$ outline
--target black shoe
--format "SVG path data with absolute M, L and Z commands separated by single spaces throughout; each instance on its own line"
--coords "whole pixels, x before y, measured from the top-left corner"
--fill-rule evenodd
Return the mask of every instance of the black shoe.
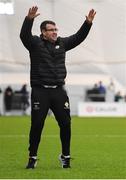
M 31 157 L 30 156 L 28 163 L 26 167 L 26 169 L 34 169 L 36 167 L 37 163 L 37 159 L 35 159 Z
M 70 157 L 66 157 L 62 155 L 59 155 L 59 159 L 61 163 L 63 169 L 64 168 L 70 168 L 70 160 L 71 158 Z

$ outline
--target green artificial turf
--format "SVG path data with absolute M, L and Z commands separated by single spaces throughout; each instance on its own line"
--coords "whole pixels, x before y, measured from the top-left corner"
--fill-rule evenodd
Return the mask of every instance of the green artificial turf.
M 53 117 L 48 117 L 46 120 L 44 129 L 43 134 L 39 148 L 38 155 L 39 160 L 36 169 L 32 170 L 24 169 L 27 163 L 28 157 L 28 137 L 30 125 L 30 117 L 25 116 L 19 117 L 18 116 L 4 117 L 0 116 L 0 178 L 3 179 L 7 178 L 10 179 L 126 179 L 126 118 L 86 118 L 72 117 L 72 130 L 71 151 L 71 155 L 73 159 L 71 161 L 71 169 L 62 169 L 60 164 L 58 160 L 58 156 L 61 151 L 61 146 L 59 136 L 59 129 L 57 123 Z

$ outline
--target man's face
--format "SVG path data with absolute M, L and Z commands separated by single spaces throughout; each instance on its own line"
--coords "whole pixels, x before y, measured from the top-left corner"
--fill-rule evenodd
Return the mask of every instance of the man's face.
M 55 25 L 49 24 L 46 25 L 46 30 L 42 30 L 42 31 L 44 38 L 52 42 L 55 42 L 57 39 L 57 32 L 58 30 Z

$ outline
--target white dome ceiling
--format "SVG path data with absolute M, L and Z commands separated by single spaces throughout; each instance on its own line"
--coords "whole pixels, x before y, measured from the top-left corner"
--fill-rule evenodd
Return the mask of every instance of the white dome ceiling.
M 79 46 L 75 49 L 67 53 L 67 61 L 66 61 L 68 72 L 73 73 L 105 73 L 110 75 L 114 77 L 126 86 L 126 0 L 61 0 L 13 0 L 14 4 L 14 15 L 0 15 L 0 21 L 1 25 L 0 32 L 0 73 L 10 72 L 11 73 L 16 72 L 29 73 L 30 65 L 28 52 L 23 46 L 19 38 L 20 30 L 24 19 L 27 14 L 28 10 L 31 6 L 37 5 L 39 9 L 40 16 L 36 18 L 33 27 L 33 34 L 40 35 L 39 26 L 42 21 L 46 19 L 51 19 L 56 21 L 59 31 L 59 36 L 68 36 L 76 32 L 79 28 L 85 19 L 85 16 L 91 8 L 94 8 L 97 12 L 93 25 L 89 34 L 86 40 Z

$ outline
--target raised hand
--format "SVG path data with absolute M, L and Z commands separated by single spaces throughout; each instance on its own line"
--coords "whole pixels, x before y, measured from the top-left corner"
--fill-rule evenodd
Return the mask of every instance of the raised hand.
M 30 8 L 27 16 L 30 20 L 31 19 L 35 18 L 41 14 L 39 13 L 37 13 L 38 7 L 36 6 L 32 6 L 34 7 Z
M 93 20 L 96 14 L 96 11 L 93 9 L 92 8 L 89 12 L 88 16 L 86 16 L 86 21 L 90 23 L 92 23 Z

